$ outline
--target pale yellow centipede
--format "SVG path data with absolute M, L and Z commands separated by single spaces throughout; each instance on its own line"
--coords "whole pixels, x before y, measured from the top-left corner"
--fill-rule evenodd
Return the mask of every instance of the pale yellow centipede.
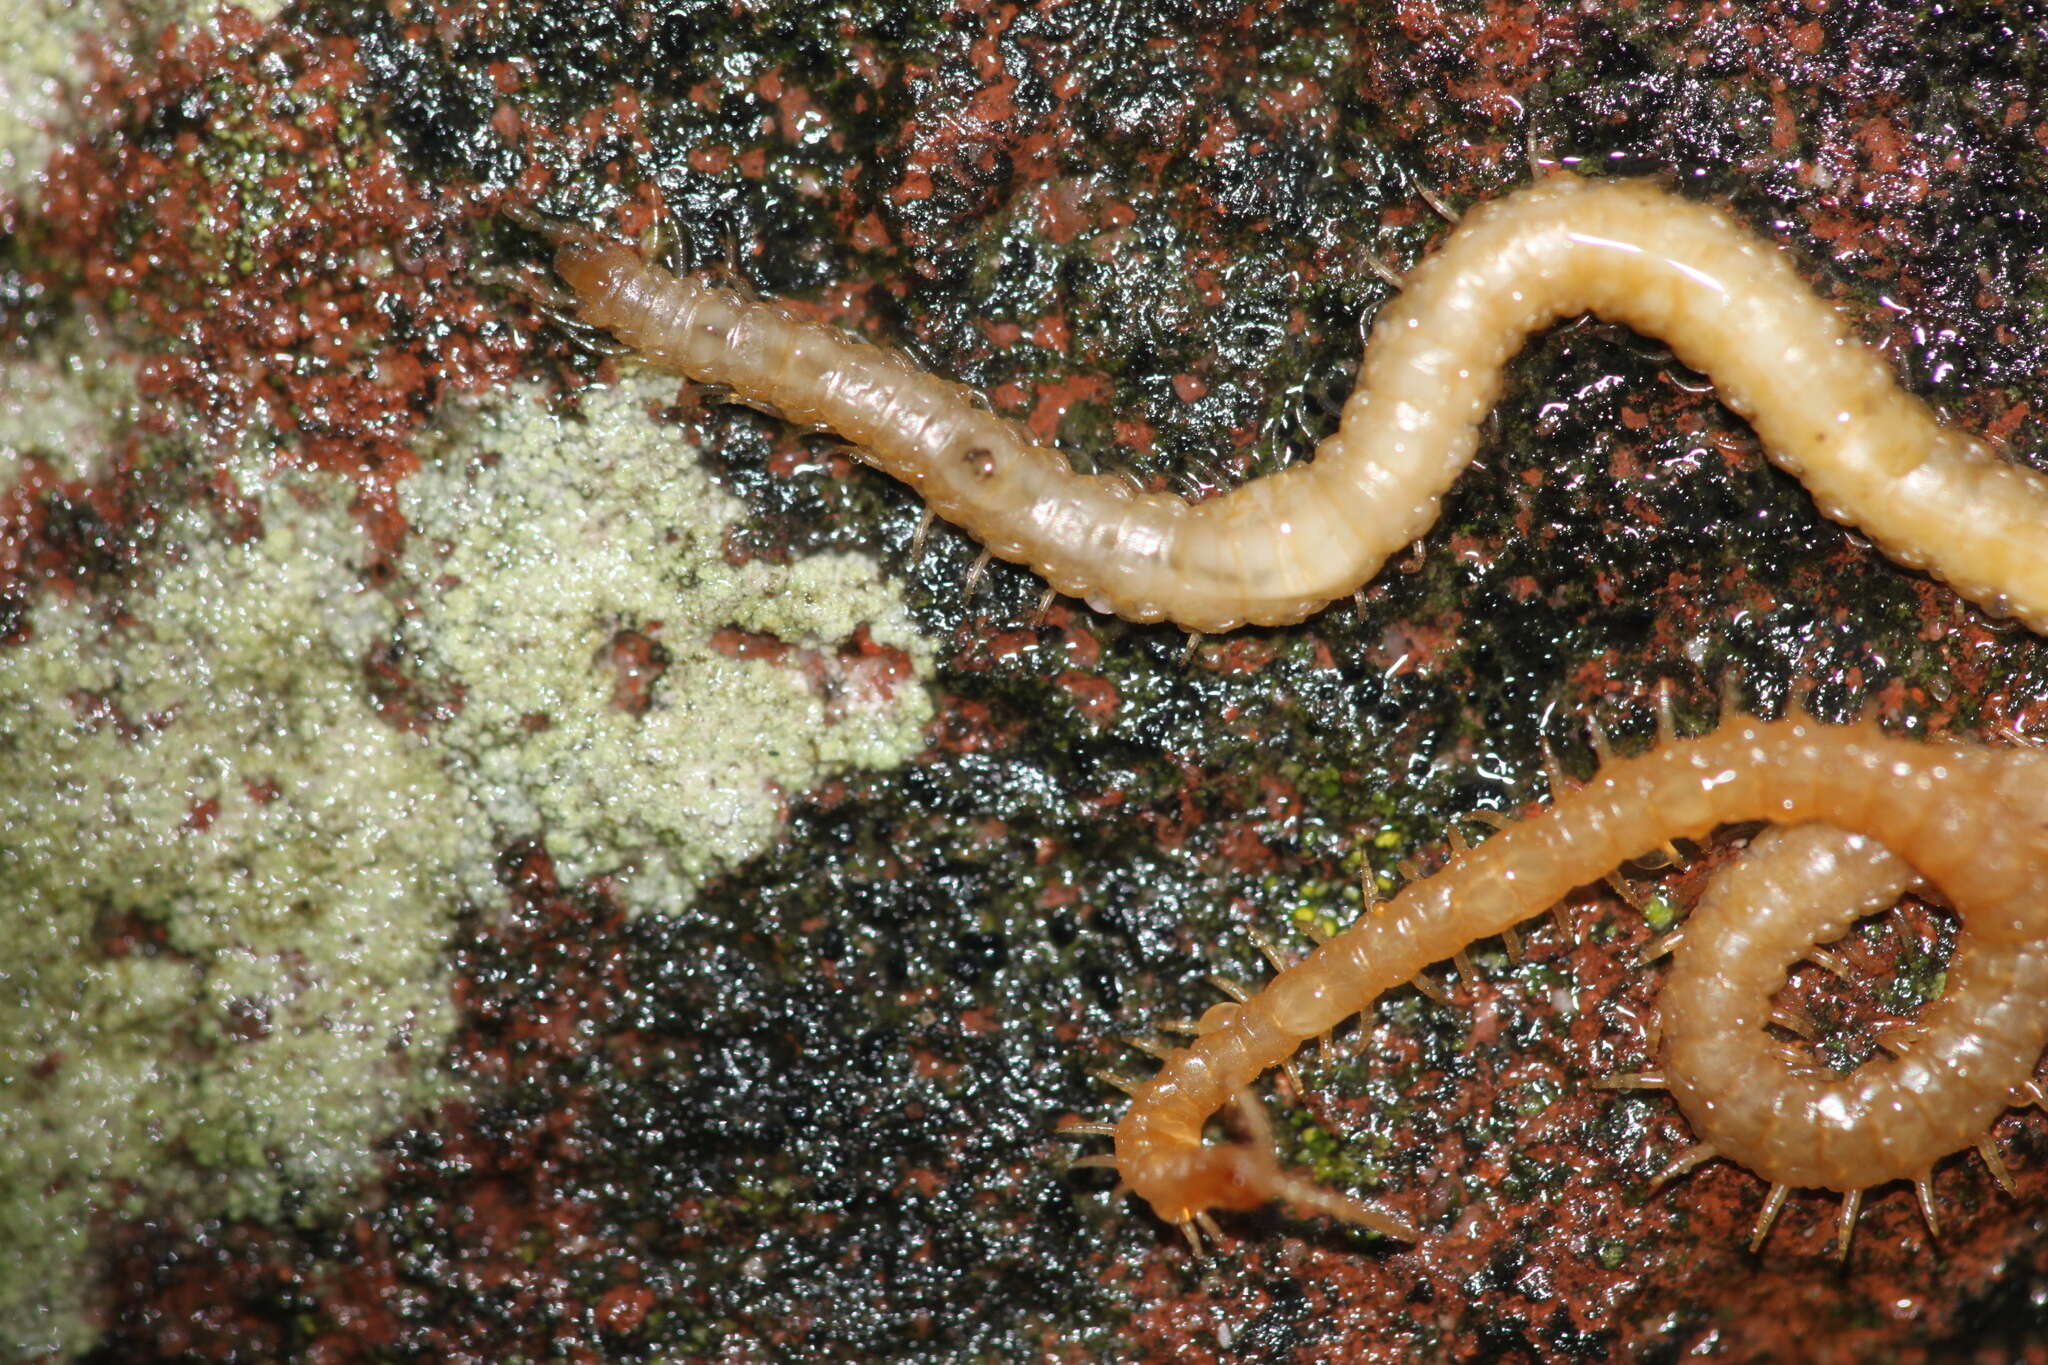
M 1442 494 L 1469 463 L 1507 362 L 1528 335 L 1562 317 L 1591 312 L 1665 341 L 1681 360 L 1711 377 L 1729 407 L 1753 424 L 1772 459 L 1807 483 L 1824 514 L 1857 525 L 1898 562 L 1934 571 L 1968 598 L 2048 631 L 2048 480 L 1940 422 L 1800 279 L 1783 254 L 1720 212 L 1643 183 L 1557 176 L 1472 210 L 1380 314 L 1338 428 L 1312 459 L 1200 503 L 1134 488 L 1122 477 L 1076 474 L 1065 457 L 992 413 L 966 389 L 915 369 L 905 358 L 707 280 L 675 275 L 625 246 L 582 229 L 522 219 L 559 239 L 556 264 L 578 318 L 659 365 L 851 442 L 868 462 L 915 487 L 935 513 L 961 526 L 997 556 L 1027 564 L 1058 590 L 1135 621 L 1170 620 L 1198 633 L 1296 621 L 1355 590 L 1436 520 Z

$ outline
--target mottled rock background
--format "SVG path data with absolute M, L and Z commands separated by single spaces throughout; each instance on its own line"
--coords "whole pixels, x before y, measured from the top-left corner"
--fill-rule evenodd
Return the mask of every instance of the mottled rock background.
M 1846 1267 L 1826 1254 L 1832 1203 L 1798 1194 L 1760 1255 L 1742 1248 L 1762 1185 L 1718 1164 L 1653 1197 L 1648 1181 L 1690 1138 L 1668 1099 L 1590 1089 L 1590 1078 L 1643 1065 L 1658 976 L 1635 955 L 1694 898 L 1728 840 L 1677 868 L 1627 871 L 1639 909 L 1597 886 L 1527 932 L 1520 961 L 1489 942 L 1447 1006 L 1403 990 L 1271 1098 L 1293 1158 L 1414 1212 L 1428 1235 L 1406 1248 L 1276 1216 L 1236 1216 L 1212 1261 L 1068 1161 L 1055 1121 L 1113 1116 L 1118 1097 L 1089 1073 L 1146 1065 L 1115 1041 L 1214 1002 L 1209 976 L 1261 977 L 1255 937 L 1348 918 L 1362 877 L 1440 858 L 1461 813 L 1540 801 L 1543 740 L 1585 772 L 1589 716 L 1627 746 L 1647 741 L 1660 683 L 1693 729 L 1738 704 L 1987 737 L 2048 734 L 2048 649 L 1834 526 L 1657 342 L 1585 321 L 1533 341 L 1440 523 L 1409 561 L 1305 625 L 1201 641 L 1099 617 L 1000 564 L 963 592 L 976 547 L 940 527 L 916 554 L 917 502 L 835 446 L 681 384 L 658 415 L 678 467 L 740 499 L 720 557 L 740 575 L 847 554 L 855 576 L 888 629 L 734 602 L 686 622 L 607 598 L 603 649 L 508 648 L 494 686 L 603 671 L 596 703 L 554 696 L 482 737 L 464 704 L 489 659 L 436 653 L 436 556 L 494 562 L 418 492 L 523 477 L 493 449 L 451 454 L 474 412 L 540 411 L 532 380 L 589 404 L 618 374 L 476 269 L 544 259 L 496 208 L 527 201 L 632 235 L 663 216 L 695 262 L 913 354 L 1101 466 L 1198 492 L 1285 465 L 1331 427 L 1382 284 L 1367 255 L 1404 265 L 1446 230 L 1419 190 L 1462 206 L 1554 169 L 1658 176 L 1785 243 L 1918 393 L 2048 471 L 2048 5 L 1368 5 L 1102 0 L 1039 3 L 386 4 L 210 12 L 134 3 L 85 22 L 61 4 L 0 22 L 1 670 L 24 699 L 0 737 L 11 772 L 47 767 L 27 716 L 147 744 L 158 721 L 28 670 L 59 611 L 98 621 L 115 661 L 198 534 L 240 546 L 336 485 L 355 549 L 320 560 L 320 599 L 384 602 L 378 634 L 307 626 L 325 688 L 346 660 L 365 727 L 405 739 L 456 784 L 446 878 L 391 863 L 391 886 L 452 926 L 429 981 L 450 1023 L 432 1056 L 402 1059 L 381 1137 L 263 1131 L 237 1156 L 164 1139 L 141 1191 L 51 1166 L 47 1208 L 84 1210 L 15 1350 L 110 1361 L 1829 1360 L 2048 1360 L 2048 1116 L 2013 1114 L 1995 1130 L 2019 1187 L 2007 1198 L 1973 1157 L 1940 1168 L 1936 1243 L 1901 1186 L 1874 1192 Z M 814 785 L 783 790 L 773 846 L 735 865 L 703 852 L 686 819 L 640 823 L 606 772 L 538 752 L 566 715 L 649 718 L 687 706 L 685 655 L 775 663 L 809 686 L 817 717 L 745 741 L 821 745 Z M 1787 988 L 1840 1067 L 1938 987 L 1954 925 L 1917 904 L 1846 939 L 1854 983 L 1802 969 Z M 128 1039 L 102 1017 L 63 1050 L 11 1041 L 7 1092 L 43 1141 L 66 1141 L 50 1097 Z M 146 883 L 60 947 L 78 971 L 185 952 Z M 929 689 L 922 753 L 826 755 L 819 734 Z M 24 916 L 133 833 L 56 850 L 36 809 L 8 806 L 2 841 L 43 850 Z M 275 1023 L 259 990 L 220 1002 L 235 1027 L 180 1039 L 182 1065 L 263 1044 Z M 0 948 L 11 1027 L 38 1038 L 59 1009 Z M 253 1206 L 213 1197 L 235 1160 L 269 1173 Z M 300 976 L 338 973 L 312 945 Z

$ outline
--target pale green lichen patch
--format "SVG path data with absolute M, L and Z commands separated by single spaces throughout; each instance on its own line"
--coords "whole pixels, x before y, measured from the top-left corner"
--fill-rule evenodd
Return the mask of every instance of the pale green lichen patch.
M 443 957 L 462 894 L 491 862 L 485 830 L 426 744 L 381 723 L 364 697 L 361 658 L 391 627 L 393 608 L 357 587 L 361 542 L 345 511 L 346 491 L 310 481 L 262 497 L 265 534 L 233 546 L 193 513 L 171 518 L 172 557 L 153 586 L 110 601 L 42 602 L 30 642 L 0 653 L 0 883 L 7 901 L 0 965 L 0 1246 L 0 1339 L 30 1351 L 77 1348 L 89 1340 L 78 1260 L 86 1251 L 89 1215 L 160 1208 L 270 1218 L 320 1204 L 368 1170 L 373 1142 L 401 1113 L 451 1091 L 437 1062 L 453 1024 Z
M 104 472 L 100 466 L 134 421 L 137 400 L 133 362 L 118 355 L 95 326 L 71 319 L 50 340 L 0 358 L 0 491 L 14 483 L 29 458 L 45 460 L 62 480 L 89 480 Z
M 534 393 L 484 407 L 452 433 L 436 465 L 403 486 L 403 509 L 415 532 L 407 570 L 421 585 L 406 630 L 430 688 L 462 699 L 443 731 L 461 778 L 506 832 L 539 831 L 566 877 L 618 872 L 631 905 L 676 908 L 703 878 L 752 855 L 772 841 L 786 796 L 848 767 L 887 767 L 918 751 L 931 707 L 923 686 L 840 663 L 834 648 L 865 621 L 875 642 L 902 651 L 924 677 L 931 659 L 898 594 L 864 558 L 826 554 L 787 564 L 729 564 L 723 545 L 742 507 L 713 484 L 672 428 L 649 414 L 675 384 L 643 380 L 585 394 L 576 413 L 549 412 Z M 658 647 L 664 662 L 643 707 L 621 706 L 612 645 L 626 631 Z M 718 648 L 713 637 L 728 627 L 810 650 L 811 669 Z
M 31 1354 L 89 1346 L 92 1220 L 160 1210 L 269 1219 L 324 1210 L 370 1170 L 376 1141 L 401 1114 L 455 1092 L 441 1061 L 454 1024 L 445 956 L 460 913 L 496 899 L 495 855 L 512 836 L 539 835 L 569 878 L 617 872 L 629 903 L 678 909 L 698 882 L 768 844 L 787 796 L 849 767 L 891 765 L 921 748 L 930 657 L 896 594 L 864 559 L 830 555 L 784 565 L 727 563 L 725 533 L 741 512 L 649 410 L 659 385 L 589 392 L 575 413 L 550 412 L 535 391 L 487 401 L 451 421 L 403 497 L 414 530 L 389 593 L 362 586 L 364 542 L 347 509 L 352 489 L 329 479 L 274 473 L 272 451 L 252 448 L 228 470 L 263 529 L 245 541 L 191 508 L 164 512 L 154 573 L 114 596 L 39 600 L 25 642 L 0 651 L 0 1248 L 0 1341 Z M 452 713 L 412 735 L 379 718 L 365 665 L 397 644 Z M 82 377 L 50 372 L 42 406 L 14 413 L 17 446 L 39 449 L 90 418 Z M 619 633 L 646 640 L 644 685 L 622 706 Z M 842 648 L 863 622 L 879 651 Z

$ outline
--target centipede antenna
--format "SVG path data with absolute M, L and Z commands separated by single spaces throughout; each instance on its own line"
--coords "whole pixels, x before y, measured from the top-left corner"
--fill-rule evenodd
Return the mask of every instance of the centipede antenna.
M 1933 1201 L 1932 1172 L 1930 1168 L 1916 1177 L 1913 1182 L 1918 1203 L 1931 1238 L 1939 1238 L 1939 1229 Z
M 1411 175 L 1409 178 L 1412 189 L 1430 208 L 1448 223 L 1455 224 L 1460 220 L 1460 215 L 1443 197 L 1418 178 Z
M 549 230 L 547 218 L 529 204 L 517 202 L 502 205 L 500 211 L 504 216 L 521 227 L 536 234 L 546 236 Z
M 1709 1143 L 1698 1143 L 1682 1152 L 1664 1167 L 1651 1183 L 1649 1191 L 1653 1194 L 1662 1189 L 1672 1181 L 1720 1155 L 1717 1148 Z
M 1143 1087 L 1144 1082 L 1125 1078 L 1108 1071 L 1098 1070 L 1090 1073 L 1098 1080 L 1115 1088 L 1130 1096 L 1136 1096 Z
M 1062 1123 L 1054 1128 L 1055 1135 L 1063 1137 L 1114 1137 L 1118 1126 L 1106 1122 L 1084 1121 L 1077 1120 Z
M 967 573 L 963 587 L 963 603 L 971 601 L 992 559 L 992 553 L 983 549 L 978 555 Z
M 1837 1220 L 1837 1232 L 1835 1256 L 1838 1262 L 1846 1261 L 1863 1200 L 1863 1190 L 1857 1189 L 1844 1193 Z
M 1665 1073 L 1653 1071 L 1614 1073 L 1601 1077 L 1591 1078 L 1588 1083 L 1592 1088 L 1615 1091 L 1656 1090 L 1667 1088 L 1668 1082 Z
M 2016 1193 L 2015 1184 L 1998 1151 L 1995 1140 L 1987 1133 L 1979 1138 L 1976 1148 L 1988 1171 L 2006 1194 L 2011 1195 Z
M 1791 1186 L 1784 1183 L 1773 1183 L 1758 1216 L 1748 1243 L 1749 1250 L 1753 1255 L 1760 1250 L 1785 1203 Z
M 557 246 L 572 243 L 580 245 L 601 244 L 606 240 L 582 223 L 567 218 L 541 212 L 529 204 L 516 202 L 501 206 L 501 213 L 516 224 Z
M 929 533 L 936 519 L 936 512 L 928 505 L 923 509 L 919 523 L 908 548 L 908 566 L 915 566 L 920 560 L 925 549 Z
M 498 264 L 488 264 L 474 268 L 470 277 L 480 283 L 513 291 L 540 305 L 557 310 L 573 309 L 577 303 L 576 295 L 547 278 L 534 265 L 509 266 Z

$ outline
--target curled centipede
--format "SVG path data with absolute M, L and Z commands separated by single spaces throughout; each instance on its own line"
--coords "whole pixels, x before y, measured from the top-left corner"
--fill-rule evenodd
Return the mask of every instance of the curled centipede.
M 1895 739 L 1870 722 L 1836 726 L 1801 720 L 1732 720 L 1704 738 L 1666 740 L 1640 757 L 1608 757 L 1595 777 L 1405 887 L 1244 999 L 1212 1009 L 1189 1047 L 1158 1049 L 1162 1064 L 1116 1124 L 1070 1124 L 1068 1132 L 1112 1137 L 1116 1151 L 1080 1163 L 1108 1168 L 1200 1248 L 1200 1233 L 1219 1234 L 1211 1212 L 1276 1202 L 1410 1241 L 1418 1232 L 1389 1207 L 1320 1186 L 1281 1167 L 1248 1087 L 1260 1075 L 1431 966 L 1546 910 L 1572 889 L 1680 839 L 1700 839 L 1725 824 L 1762 820 L 1778 823 L 1719 875 L 1686 927 L 1659 1003 L 1661 1069 L 1607 1079 L 1612 1088 L 1669 1088 L 1699 1140 L 1658 1175 L 1657 1186 L 1716 1156 L 1739 1162 L 1772 1184 L 1751 1243 L 1759 1246 L 1792 1188 L 1824 1188 L 1842 1195 L 1837 1248 L 1845 1255 L 1865 1189 L 1911 1180 L 1932 1229 L 1931 1169 L 1951 1152 L 1976 1148 L 2000 1184 L 2010 1184 L 1986 1132 L 2006 1107 L 2042 1101 L 2033 1079 L 2048 1030 L 2048 752 Z M 1897 1054 L 1840 1077 L 1795 1064 L 1763 1030 L 1787 967 L 1923 880 L 1952 907 L 1964 925 L 1943 995 L 1889 1043 Z M 1201 1136 L 1209 1118 L 1229 1107 L 1251 1131 L 1246 1141 L 1210 1144 Z

